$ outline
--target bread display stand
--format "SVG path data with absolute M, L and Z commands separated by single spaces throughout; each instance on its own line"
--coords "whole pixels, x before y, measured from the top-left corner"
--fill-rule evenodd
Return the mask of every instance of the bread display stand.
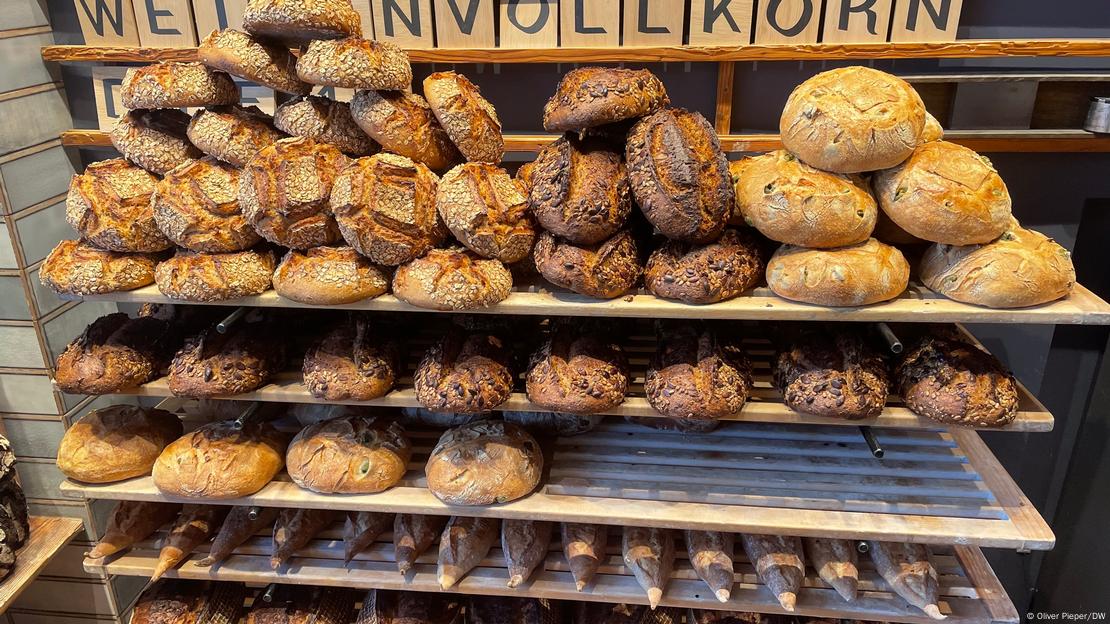
M 0 583 L 0 614 L 4 613 L 39 575 L 47 565 L 82 528 L 82 522 L 79 518 L 30 516 L 29 521 L 30 528 L 26 543 L 16 551 L 16 562 L 11 574 Z

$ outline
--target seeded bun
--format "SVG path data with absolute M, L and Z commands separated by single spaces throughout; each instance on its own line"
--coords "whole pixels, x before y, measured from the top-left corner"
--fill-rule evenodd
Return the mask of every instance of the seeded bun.
M 661 81 L 649 71 L 600 67 L 582 67 L 566 73 L 558 86 L 557 91 L 545 105 L 543 117 L 544 128 L 549 131 L 571 131 L 594 127 L 648 115 L 668 105 L 669 99 Z
M 862 306 L 889 300 L 898 296 L 907 288 L 910 270 L 909 265 L 899 250 L 870 238 L 865 243 L 833 249 L 810 249 L 784 245 L 770 259 L 766 273 L 768 285 L 776 295 L 789 300 L 828 306 Z
M 764 264 L 756 238 L 748 232 L 729 227 L 717 241 L 701 246 L 669 240 L 651 254 L 644 271 L 644 281 L 646 288 L 658 297 L 696 304 L 709 304 L 733 298 L 756 286 L 763 277 Z
M 242 214 L 238 202 L 239 170 L 210 156 L 201 159 L 190 161 L 169 172 L 157 185 L 151 200 L 155 221 L 160 231 L 178 246 L 195 251 L 218 253 L 244 250 L 259 242 L 260 238 Z
M 245 79 L 275 90 L 296 95 L 306 95 L 312 90 L 310 85 L 298 79 L 295 73 L 296 60 L 287 47 L 270 44 L 247 33 L 233 29 L 213 30 L 201 43 L 197 50 L 199 60 L 207 66 Z
M 284 298 L 303 303 L 318 305 L 346 304 L 378 296 L 389 290 L 389 278 L 383 271 L 349 247 L 315 247 L 304 251 L 290 250 L 285 254 L 273 275 L 273 288 Z
M 350 104 L 318 96 L 309 96 L 286 101 L 275 110 L 274 123 L 277 128 L 291 135 L 309 138 L 333 145 L 346 154 L 353 156 L 366 156 L 376 153 L 380 147 L 361 130 L 351 117 Z
M 155 176 L 121 158 L 91 163 L 82 174 L 73 176 L 66 200 L 65 212 L 66 220 L 86 241 L 102 249 L 124 252 L 156 252 L 168 249 L 173 245 L 157 228 L 151 206 L 151 196 L 158 180 Z
M 456 247 L 449 249 L 432 249 L 424 256 L 400 266 L 394 274 L 392 288 L 394 294 L 400 299 L 418 307 L 445 311 L 475 309 L 492 306 L 508 297 L 512 287 L 511 273 L 500 261 L 484 259 L 464 249 Z
M 381 145 L 384 150 L 402 155 L 424 164 L 434 171 L 444 171 L 464 158 L 436 118 L 431 108 L 422 96 L 404 91 L 379 91 L 365 90 L 356 92 L 351 101 L 351 113 L 355 121 L 362 130 Z
M 469 162 L 455 167 L 443 175 L 437 187 L 436 208 L 445 225 L 460 242 L 483 257 L 494 258 L 506 263 L 517 262 L 527 257 L 535 240 L 535 231 L 528 213 L 527 199 L 518 184 L 500 167 L 484 163 Z
M 317 39 L 332 39 L 358 35 L 361 31 L 361 18 L 349 0 L 247 0 L 243 16 L 243 28 L 248 32 L 259 37 L 275 39 L 291 46 L 298 46 Z
M 165 62 L 128 69 L 122 82 L 120 93 L 123 106 L 129 109 L 153 109 L 227 105 L 238 103 L 239 91 L 230 76 L 223 72 L 213 70 L 198 62 Z
M 201 152 L 186 138 L 186 128 L 191 118 L 183 112 L 175 109 L 130 111 L 120 119 L 109 135 L 113 145 L 126 159 L 154 174 L 162 175 L 188 160 L 201 157 Z
M 534 250 L 535 266 L 542 276 L 553 284 L 590 297 L 610 299 L 623 295 L 634 287 L 642 272 L 636 243 L 628 230 L 622 230 L 606 241 L 593 245 L 575 245 L 559 239 L 548 232 L 541 233 Z
M 191 142 L 207 154 L 237 167 L 243 167 L 263 148 L 286 136 L 273 127 L 273 119 L 254 106 L 248 107 L 234 105 L 201 109 L 195 113 L 188 127 L 188 136 Z
M 313 84 L 355 89 L 396 90 L 410 89 L 412 81 L 412 70 L 406 53 L 393 42 L 369 40 L 357 36 L 335 40 L 317 40 L 310 42 L 298 60 L 296 67 L 297 74 L 301 79 Z
M 158 255 L 139 253 L 129 254 L 102 250 L 82 241 L 62 240 L 49 254 L 40 268 L 39 277 L 41 283 L 58 294 L 80 295 L 99 294 L 136 289 L 153 283 L 155 266 L 158 261 Z
M 466 77 L 453 71 L 433 73 L 423 80 L 423 93 L 437 120 L 459 150 L 469 161 L 500 164 L 504 153 L 504 142 L 501 131 L 501 123 L 493 106 L 482 97 L 477 87 Z
M 173 257 L 159 263 L 155 271 L 155 279 L 161 293 L 168 297 L 179 300 L 205 302 L 220 301 L 261 294 L 270 288 L 274 265 L 272 252 L 249 251 L 217 254 L 203 254 L 181 250 Z

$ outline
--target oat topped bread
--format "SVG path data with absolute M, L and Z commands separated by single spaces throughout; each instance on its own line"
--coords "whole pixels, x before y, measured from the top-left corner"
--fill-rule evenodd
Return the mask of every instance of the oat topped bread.
M 157 185 L 151 199 L 156 224 L 163 234 L 177 245 L 194 251 L 211 252 L 230 252 L 244 250 L 259 242 L 260 238 L 242 214 L 238 202 L 239 170 L 212 157 L 206 157 L 185 163 L 169 172 Z
M 418 307 L 446 311 L 475 309 L 491 306 L 509 297 L 512 286 L 512 274 L 499 260 L 481 258 L 472 252 L 458 247 L 446 249 L 432 249 L 423 256 L 400 266 L 394 274 L 392 286 L 393 293 L 400 299 Z
M 412 70 L 406 53 L 394 43 L 387 41 L 366 40 L 359 36 L 335 40 L 315 40 L 309 43 L 297 62 L 296 71 L 301 79 L 313 84 L 355 89 L 396 90 L 410 89 L 412 81 Z
M 535 238 L 535 232 L 528 210 L 527 200 L 520 187 L 503 169 L 486 163 L 468 162 L 449 170 L 439 181 L 436 197 L 436 208 L 445 225 L 460 242 L 473 251 L 486 258 L 495 258 L 506 263 L 518 262 L 526 258 L 530 252 Z
M 291 46 L 298 46 L 317 39 L 332 39 L 359 35 L 361 31 L 361 18 L 349 0 L 247 0 L 243 15 L 243 27 L 247 32 L 260 37 L 275 39 Z
M 197 111 L 188 125 L 188 136 L 190 141 L 205 153 L 237 167 L 243 167 L 263 148 L 286 136 L 273 126 L 273 118 L 264 113 L 255 106 L 245 107 L 235 105 L 229 106 L 211 107 Z
M 233 29 L 213 31 L 204 38 L 197 50 L 200 61 L 209 67 L 226 72 L 275 90 L 296 95 L 307 95 L 311 90 L 311 86 L 297 78 L 295 71 L 296 60 L 287 47 L 272 44 L 241 31 Z
M 331 144 L 346 154 L 353 156 L 366 156 L 376 153 L 379 149 L 378 144 L 359 128 L 352 117 L 349 104 L 318 96 L 308 96 L 287 101 L 277 107 L 273 121 L 277 128 L 291 135 L 304 137 Z
M 155 280 L 161 293 L 173 299 L 208 302 L 226 300 L 261 294 L 270 288 L 275 261 L 273 253 L 265 249 L 223 253 L 199 253 L 181 250 L 174 256 L 158 264 L 155 270 Z
M 239 103 L 239 89 L 228 74 L 213 70 L 198 62 L 164 62 L 145 66 L 128 68 L 120 89 L 120 95 L 123 105 L 129 109 L 153 109 L 227 105 Z
M 102 249 L 123 252 L 156 252 L 168 249 L 173 245 L 156 226 L 150 199 L 158 179 L 153 175 L 121 158 L 91 163 L 83 173 L 73 176 L 66 200 L 66 221 L 88 242 Z
M 120 119 L 109 135 L 113 145 L 126 159 L 155 174 L 162 175 L 190 159 L 198 158 L 203 154 L 186 138 L 186 128 L 190 120 L 189 116 L 177 109 L 130 111 Z
M 504 143 L 501 132 L 501 123 L 493 106 L 480 93 L 477 87 L 466 77 L 453 71 L 433 73 L 423 80 L 423 93 L 437 120 L 459 150 L 469 161 L 500 164 L 504 151 Z
M 139 253 L 131 254 L 103 250 L 82 241 L 63 240 L 53 249 L 42 264 L 39 273 L 40 282 L 55 292 L 61 294 L 86 295 L 131 290 L 153 283 L 155 266 L 159 260 L 159 255 Z
M 583 67 L 567 72 L 562 79 L 555 93 L 545 106 L 543 118 L 544 128 L 549 131 L 564 131 L 579 130 L 645 116 L 669 104 L 669 99 L 661 81 L 651 71 L 598 67 Z
M 351 303 L 383 294 L 389 290 L 389 275 L 350 247 L 321 246 L 303 250 L 288 250 L 273 274 L 273 288 L 283 297 L 290 300 L 319 305 L 327 305 Z
M 351 101 L 351 115 L 362 130 L 381 145 L 384 150 L 408 157 L 427 166 L 434 171 L 440 172 L 463 160 L 463 156 L 439 122 L 426 100 L 419 95 L 405 91 L 384 91 L 362 90 L 356 92 Z

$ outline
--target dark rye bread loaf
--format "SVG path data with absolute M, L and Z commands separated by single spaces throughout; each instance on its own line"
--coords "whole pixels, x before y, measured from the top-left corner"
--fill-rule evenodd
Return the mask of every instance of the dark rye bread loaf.
M 189 123 L 187 132 L 189 140 L 205 153 L 237 167 L 244 167 L 261 149 L 286 136 L 273 127 L 273 119 L 254 106 L 246 107 L 234 105 L 205 108 L 197 111 Z
M 501 123 L 494 108 L 480 93 L 478 88 L 467 77 L 452 71 L 431 73 L 423 82 L 423 93 L 437 120 L 455 145 L 468 161 L 500 164 L 504 153 L 504 142 L 501 132 Z
M 610 299 L 623 295 L 634 287 L 642 272 L 636 243 L 629 230 L 622 230 L 609 239 L 597 244 L 579 246 L 559 239 L 549 232 L 541 234 L 533 251 L 536 268 L 544 278 L 553 284 L 590 297 Z
M 391 334 L 389 326 L 373 322 L 362 315 L 340 323 L 306 350 L 302 368 L 304 385 L 315 398 L 330 401 L 351 400 L 366 401 L 381 397 L 388 393 L 402 373 L 400 346 Z
M 494 409 L 508 399 L 512 393 L 514 376 L 510 368 L 511 353 L 497 336 L 484 332 L 468 332 L 459 328 L 452 328 L 427 351 L 414 374 L 413 383 L 416 396 L 421 405 L 433 411 L 455 413 L 478 413 Z
M 402 155 L 424 164 L 434 171 L 443 171 L 463 160 L 463 156 L 438 121 L 430 106 L 422 96 L 405 91 L 384 91 L 362 90 L 356 92 L 351 101 L 351 115 L 362 130 L 381 145 L 384 150 Z
M 77 295 L 98 294 L 136 289 L 154 282 L 155 267 L 160 255 L 138 253 L 130 254 L 103 250 L 82 241 L 63 240 L 53 249 L 42 264 L 39 273 L 40 282 L 56 293 Z
M 537 155 L 536 160 L 521 167 L 517 175 L 528 190 L 529 204 L 537 220 L 543 228 L 568 241 L 579 244 L 597 243 L 611 236 L 622 228 L 630 215 L 632 204 L 631 188 L 622 153 L 600 139 L 589 138 L 581 141 L 569 133 L 548 145 Z
M 549 131 L 572 131 L 599 126 L 647 115 L 669 104 L 669 99 L 661 81 L 649 71 L 600 67 L 582 67 L 566 73 L 558 86 L 557 91 L 545 105 L 543 119 L 544 128 Z
M 450 429 L 443 434 L 430 454 L 426 467 L 427 487 L 441 501 L 454 505 L 488 505 L 512 501 L 531 493 L 539 483 L 543 466 L 543 453 L 537 441 L 523 429 L 513 424 L 494 420 L 483 420 Z
M 190 120 L 188 115 L 177 109 L 141 110 L 130 111 L 120 119 L 109 135 L 113 145 L 126 159 L 154 174 L 162 175 L 188 160 L 202 156 L 200 150 L 189 142 L 185 132 Z
M 410 88 L 412 81 L 412 70 L 406 53 L 393 42 L 368 40 L 356 36 L 342 39 L 322 39 L 311 41 L 298 60 L 296 66 L 297 75 L 303 80 L 313 84 L 355 89 L 402 90 Z
M 158 180 L 155 176 L 121 158 L 91 163 L 82 174 L 74 175 L 71 181 L 65 205 L 65 220 L 88 242 L 102 249 L 121 252 L 156 252 L 168 249 L 173 245 L 159 230 L 155 222 L 150 200 Z
M 786 348 L 780 351 L 775 361 L 773 375 L 775 385 L 783 395 L 783 402 L 793 410 L 803 413 L 834 418 L 853 419 L 873 418 L 879 416 L 885 406 L 890 382 L 887 364 L 881 356 L 858 331 L 847 329 L 823 329 L 806 331 L 789 342 Z
M 349 103 L 332 100 L 321 96 L 306 96 L 287 101 L 278 106 L 275 112 L 273 122 L 278 129 L 290 135 L 308 138 L 335 146 L 341 151 L 353 157 L 369 156 L 379 151 L 379 145 L 359 128 L 352 117 Z
M 535 230 L 528 212 L 527 200 L 518 183 L 499 167 L 484 163 L 470 162 L 458 166 L 445 173 L 438 184 L 436 196 L 436 209 L 446 226 L 459 241 L 479 255 L 509 263 L 521 261 L 531 252 L 535 237 Z
M 238 200 L 239 170 L 212 157 L 189 161 L 170 171 L 157 184 L 151 200 L 155 222 L 162 233 L 175 244 L 190 250 L 204 252 L 232 252 L 245 250 L 262 240 L 243 216 Z
M 650 255 L 644 271 L 644 284 L 655 296 L 697 304 L 708 304 L 731 299 L 756 286 L 763 277 L 764 265 L 758 240 L 749 231 L 730 228 L 725 230 L 718 240 L 705 245 L 697 245 L 676 241 L 666 241 Z
M 244 32 L 233 29 L 213 30 L 202 40 L 197 50 L 199 60 L 209 67 L 223 71 L 277 91 L 298 95 L 307 95 L 311 90 L 311 86 L 297 78 L 295 71 L 296 59 L 286 47 L 273 44 Z
M 162 372 L 180 343 L 174 345 L 168 321 L 150 317 L 130 318 L 125 313 L 113 313 L 97 319 L 66 347 L 56 360 L 54 379 L 59 390 L 74 394 L 102 395 L 143 384 Z
M 719 419 L 739 414 L 752 390 L 751 366 L 745 355 L 738 338 L 690 323 L 675 324 L 665 323 L 660 326 L 658 345 L 645 375 L 644 390 L 649 402 L 656 411 L 670 418 L 685 419 Z
M 275 335 L 276 326 L 268 322 L 243 320 L 234 325 L 225 335 L 211 328 L 186 340 L 185 344 L 174 357 L 169 370 L 168 387 L 175 396 L 198 398 L 221 395 L 230 395 L 252 391 L 262 385 L 284 362 L 285 342 Z
M 581 414 L 597 413 L 611 409 L 622 403 L 628 388 L 629 376 L 627 359 L 619 345 L 600 333 L 573 326 L 567 323 L 557 323 L 550 335 L 532 356 L 526 378 L 527 397 L 531 402 L 548 410 Z

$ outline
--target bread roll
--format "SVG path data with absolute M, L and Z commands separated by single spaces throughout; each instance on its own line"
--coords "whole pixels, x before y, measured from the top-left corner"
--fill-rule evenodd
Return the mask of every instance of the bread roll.
M 834 249 L 809 249 L 785 245 L 775 252 L 768 264 L 766 275 L 769 288 L 777 295 L 785 299 L 827 306 L 862 306 L 889 300 L 898 296 L 908 287 L 909 265 L 899 250 L 870 238 L 865 243 Z
M 526 379 L 526 388 L 529 401 L 546 409 L 579 414 L 599 413 L 612 409 L 623 402 L 629 381 L 628 363 L 619 345 L 599 333 L 585 331 L 567 324 L 559 324 L 553 330 L 551 335 L 532 356 Z
M 797 412 L 835 418 L 852 419 L 873 418 L 879 416 L 885 407 L 889 384 L 888 368 L 880 354 L 856 331 L 823 328 L 805 332 L 779 353 L 773 367 L 774 384 L 782 394 L 784 404 Z
M 389 279 L 386 273 L 350 247 L 328 247 L 313 247 L 305 251 L 288 250 L 273 274 L 273 286 L 279 295 L 289 300 L 315 305 L 331 305 L 352 303 L 381 295 L 389 290 Z
M 176 245 L 195 251 L 219 253 L 241 251 L 259 242 L 260 238 L 242 214 L 238 203 L 239 170 L 210 157 L 188 162 L 170 171 L 156 186 L 151 199 L 155 221 L 160 231 Z
M 436 540 L 442 532 L 448 520 L 446 516 L 420 515 L 398 513 L 395 519 L 393 529 L 394 555 L 400 574 L 405 577 L 416 561 Z
M 273 90 L 296 95 L 306 95 L 312 90 L 310 85 L 298 79 L 295 71 L 296 60 L 287 47 L 272 44 L 244 32 L 230 28 L 222 30 L 214 30 L 202 40 L 197 50 L 199 60 L 208 67 L 224 71 Z
M 288 438 L 267 423 L 248 422 L 240 429 L 236 429 L 233 421 L 220 421 L 206 424 L 178 439 L 166 447 L 156 461 L 153 468 L 153 483 L 160 491 L 168 495 L 188 498 L 231 499 L 250 495 L 264 487 L 283 468 L 285 447 Z
M 952 246 L 939 244 L 929 247 L 922 260 L 919 271 L 922 282 L 931 290 L 957 301 L 994 308 L 1017 308 L 1043 304 L 1068 296 L 1076 282 L 1076 274 L 1069 252 L 1053 240 L 1037 232 L 1020 227 L 1015 221 L 1008 231 L 996 240 L 982 245 Z
M 500 521 L 495 518 L 477 518 L 456 516 L 451 518 L 440 538 L 437 565 L 437 578 L 442 591 L 451 588 L 486 557 L 498 538 Z
M 651 71 L 600 67 L 581 67 L 566 73 L 559 84 L 556 92 L 544 107 L 543 124 L 547 131 L 566 131 L 579 130 L 648 115 L 669 104 L 669 99 L 661 81 Z
M 311 139 L 296 137 L 278 141 L 262 149 L 241 172 L 239 198 L 243 213 L 262 237 L 271 242 L 295 249 L 303 249 L 333 243 L 339 239 L 338 229 L 328 207 L 328 203 L 334 179 L 348 161 L 334 146 Z
M 270 288 L 274 264 L 273 252 L 248 250 L 241 252 L 210 254 L 180 251 L 173 257 L 158 264 L 155 270 L 155 279 L 160 292 L 170 298 L 187 301 L 222 301 L 261 294 Z
M 183 112 L 175 109 L 143 110 L 130 111 L 122 117 L 109 134 L 113 146 L 128 160 L 154 174 L 162 175 L 188 160 L 201 157 L 201 152 L 186 138 L 186 128 L 191 118 Z
M 73 176 L 66 200 L 65 212 L 66 220 L 86 241 L 102 249 L 123 252 L 156 252 L 168 249 L 173 245 L 157 228 L 151 206 L 151 196 L 158 180 L 155 176 L 121 158 L 91 163 L 82 174 Z
M 575 582 L 576 590 L 580 592 L 588 585 L 599 568 L 602 561 L 607 559 L 607 547 L 609 527 L 605 525 L 573 523 L 561 523 L 560 534 L 564 556 Z
M 162 541 L 159 557 L 151 576 L 151 582 L 157 581 L 166 572 L 177 566 L 199 546 L 214 536 L 228 511 L 228 507 L 220 505 L 200 505 L 186 504 L 167 535 Z
M 798 85 L 789 97 L 780 118 L 780 131 L 784 147 L 814 168 L 837 173 L 856 173 L 889 168 L 908 158 L 918 144 L 925 124 L 925 107 L 914 88 L 900 78 L 868 67 L 852 66 L 823 72 Z
M 535 569 L 543 564 L 548 554 L 553 526 L 551 522 L 527 520 L 506 519 L 501 522 L 501 545 L 509 578 L 507 586 L 511 588 L 517 587 L 531 576 Z
M 609 239 L 597 244 L 579 246 L 559 239 L 547 231 L 540 235 L 533 252 L 537 269 L 543 277 L 553 284 L 590 297 L 612 299 L 623 295 L 634 287 L 642 272 L 636 243 L 629 230 L 622 230 Z
M 123 106 L 129 109 L 158 109 L 214 106 L 236 104 L 239 100 L 239 90 L 229 75 L 220 71 L 215 71 L 198 62 L 160 62 L 154 64 L 128 68 L 121 84 L 120 95 Z
M 930 618 L 939 620 L 947 618 L 939 611 L 938 602 L 939 584 L 937 571 L 930 562 L 928 552 L 924 545 L 871 540 L 868 542 L 870 555 L 876 570 L 891 589 L 910 604 L 923 610 Z
M 654 609 L 658 606 L 673 571 L 675 555 L 674 540 L 671 530 L 663 528 L 631 527 L 623 528 L 622 552 L 625 566 L 631 570 L 636 579 L 647 594 L 650 608 Z
M 344 525 L 344 531 L 343 538 L 345 555 L 344 560 L 345 565 L 349 565 L 355 556 L 370 546 L 384 533 L 388 531 L 393 527 L 395 520 L 395 514 L 391 513 L 362 511 L 364 512 L 348 512 Z
M 246 31 L 260 37 L 275 39 L 292 46 L 306 44 L 315 39 L 332 39 L 358 35 L 361 31 L 361 19 L 349 0 L 247 0 L 243 16 L 243 26 Z
M 280 130 L 294 136 L 309 138 L 332 145 L 344 153 L 354 157 L 368 156 L 378 152 L 380 146 L 358 127 L 351 115 L 350 104 L 318 96 L 308 96 L 287 101 L 277 107 L 274 117 L 274 124 Z
M 408 591 L 389 591 L 372 589 L 367 592 L 355 622 L 359 624 L 458 624 L 462 617 L 462 604 L 459 597 L 448 594 L 421 593 Z
M 823 172 L 806 165 L 784 149 L 752 158 L 735 184 L 736 204 L 745 222 L 754 227 L 766 237 L 779 242 L 813 248 L 832 248 L 860 243 L 870 237 L 876 225 L 878 209 L 875 199 L 853 179 L 846 176 Z
M 804 552 L 801 540 L 795 537 L 747 534 L 743 534 L 740 539 L 748 559 L 756 570 L 759 580 L 774 594 L 781 607 L 789 612 L 794 612 L 797 596 L 805 577 L 805 567 Z
M 109 483 L 149 474 L 158 456 L 166 445 L 182 435 L 182 423 L 176 416 L 163 410 L 125 405 L 114 405 L 89 412 L 68 428 L 59 443 L 56 463 L 60 471 L 69 478 L 88 483 Z
M 286 136 L 273 127 L 273 118 L 265 114 L 255 106 L 245 107 L 233 105 L 207 108 L 196 111 L 189 123 L 187 134 L 190 141 L 206 154 L 237 167 L 244 167 L 261 149 Z
M 690 324 L 666 324 L 661 328 L 659 342 L 647 370 L 644 385 L 644 392 L 651 406 L 658 412 L 670 418 L 701 419 L 720 419 L 739 414 L 753 388 L 751 367 L 738 340 L 731 336 L 721 335 L 711 329 Z
M 311 41 L 297 61 L 296 68 L 297 74 L 301 79 L 313 84 L 354 89 L 400 90 L 411 88 L 412 70 L 406 53 L 393 42 L 368 40 L 355 36 L 342 39 L 322 39 Z
M 41 266 L 39 273 L 40 283 L 59 294 L 86 295 L 131 290 L 153 283 L 155 266 L 159 257 L 153 254 L 128 254 L 102 250 L 82 241 L 62 240 L 50 253 Z
M 396 485 L 407 471 L 412 449 L 403 429 L 396 423 L 380 418 L 342 417 L 308 426 L 295 436 L 287 449 L 286 464 L 290 478 L 300 487 L 319 493 L 365 494 L 383 491 Z
M 472 423 L 449 430 L 442 435 L 429 457 L 426 468 L 427 488 L 440 500 L 451 505 L 486 505 L 509 502 L 530 494 L 539 483 L 543 465 L 543 455 L 538 443 L 523 429 L 513 424 L 492 420 Z
M 424 165 L 400 155 L 382 153 L 371 157 L 358 159 L 338 174 L 331 194 L 330 205 L 344 240 L 356 250 L 375 263 L 394 266 L 416 259 L 445 240 L 447 232 L 436 210 L 438 177 Z
M 925 121 L 922 133 L 919 140 L 924 143 L 943 140 L 944 130 L 940 123 L 933 115 L 926 111 L 925 116 Z
M 855 541 L 827 538 L 803 538 L 805 554 L 809 564 L 817 571 L 822 580 L 832 586 L 843 599 L 849 602 L 855 601 L 858 594 L 859 575 L 858 564 L 858 551 Z
M 598 243 L 612 236 L 624 226 L 631 212 L 632 200 L 630 184 L 622 153 L 601 140 L 593 138 L 581 140 L 568 133 L 545 147 L 532 162 L 522 166 L 517 176 L 528 189 L 529 204 L 534 215 L 543 228 L 564 239 L 577 244 L 589 244 Z
M 468 161 L 498 165 L 501 161 L 504 153 L 504 143 L 501 133 L 501 123 L 494 108 L 480 93 L 478 88 L 467 77 L 452 71 L 432 73 L 423 80 L 423 92 L 438 122 L 459 150 Z
M 168 387 L 175 396 L 195 398 L 243 393 L 252 391 L 262 385 L 284 362 L 284 343 L 273 335 L 274 326 L 261 322 L 239 321 L 225 334 L 219 333 L 213 328 L 189 338 L 175 356 L 169 370 Z
M 710 304 L 734 298 L 757 285 L 764 275 L 764 264 L 758 241 L 747 231 L 730 228 L 725 230 L 718 240 L 704 245 L 697 245 L 676 241 L 666 241 L 650 255 L 644 270 L 644 285 L 654 296 L 696 304 Z
M 147 317 L 130 319 L 125 313 L 112 313 L 97 319 L 66 347 L 55 362 L 54 382 L 60 391 L 75 394 L 102 395 L 140 386 L 162 373 L 176 348 L 180 346 L 166 321 Z
M 207 556 L 196 563 L 198 567 L 208 567 L 222 562 L 230 556 L 236 548 L 261 531 L 272 526 L 277 518 L 279 510 L 275 508 L 270 508 L 250 506 L 236 506 L 231 508 L 220 527 L 211 545 Z
M 175 503 L 163 503 L 121 500 L 117 502 L 108 518 L 104 534 L 88 554 L 88 558 L 97 559 L 115 554 L 150 536 L 162 526 L 177 517 L 182 505 Z
M 963 146 L 943 141 L 922 144 L 907 160 L 898 166 L 878 173 L 874 179 L 875 193 L 884 212 L 899 226 L 911 234 L 925 240 L 952 245 L 966 245 L 990 242 L 1004 233 L 1011 222 L 1011 200 L 1006 186 L 988 159 Z
M 305 546 L 322 531 L 334 523 L 340 513 L 331 509 L 294 509 L 288 508 L 281 511 L 274 526 L 272 539 L 271 568 L 276 571 L 286 564 L 290 558 Z M 352 604 L 344 615 L 348 617 Z
M 465 332 L 460 329 L 452 329 L 429 348 L 415 371 L 413 378 L 414 390 L 418 401 L 426 408 L 434 411 L 457 413 L 478 413 L 495 409 L 509 398 L 512 392 L 514 377 L 509 368 L 511 353 L 497 336 L 483 332 Z
M 535 240 L 535 231 L 528 213 L 527 199 L 518 184 L 501 168 L 483 163 L 470 162 L 455 167 L 446 173 L 439 182 L 436 195 L 436 209 L 446 226 L 459 241 L 476 253 L 487 258 L 494 258 L 506 263 L 517 262 L 527 257 Z
M 432 249 L 422 257 L 402 265 L 394 273 L 392 289 L 396 297 L 410 304 L 424 308 L 446 311 L 476 309 L 492 306 L 508 297 L 512 287 L 512 278 L 510 272 L 500 261 L 483 259 L 468 251 L 456 247 L 448 249 Z
M 699 578 L 704 581 L 720 602 L 728 602 L 735 579 L 733 557 L 735 549 L 735 537 L 732 533 L 709 531 L 685 530 L 684 535 L 689 561 Z
M 436 171 L 445 170 L 464 159 L 422 96 L 405 91 L 383 91 L 363 90 L 355 93 L 351 101 L 351 113 L 358 126 L 382 146 L 384 150 L 405 156 L 423 164 Z
M 667 238 L 704 244 L 717 239 L 727 223 L 733 209 L 734 193 L 726 160 L 712 126 L 700 113 L 679 109 L 664 109 L 640 120 L 629 133 L 626 149 L 626 156 L 632 192 L 643 213 L 655 228 Z

